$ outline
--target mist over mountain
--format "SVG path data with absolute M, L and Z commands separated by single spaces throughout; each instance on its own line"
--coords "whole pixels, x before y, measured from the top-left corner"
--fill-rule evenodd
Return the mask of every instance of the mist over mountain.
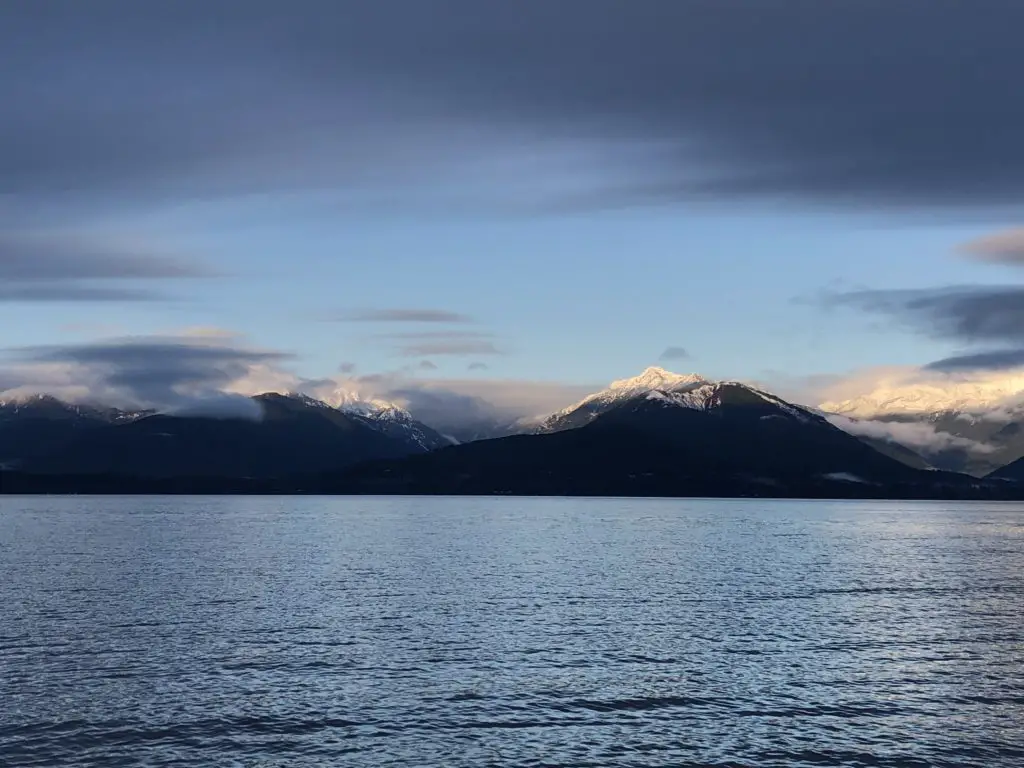
M 0 462 L 5 467 L 52 474 L 105 473 L 164 477 L 181 476 L 274 477 L 298 472 L 337 469 L 369 458 L 396 457 L 450 445 L 450 441 L 398 409 L 358 413 L 336 408 L 307 396 L 270 393 L 248 398 L 217 398 L 202 406 L 167 413 L 127 412 L 115 409 L 66 404 L 46 396 L 0 406 Z
M 317 477 L 316 484 L 362 492 L 375 488 L 411 492 L 544 492 L 573 493 L 722 493 L 731 486 L 751 494 L 834 493 L 854 495 L 896 486 L 919 489 L 935 483 L 965 489 L 972 480 L 933 470 L 968 471 L 977 477 L 1024 455 L 1024 437 L 1016 454 L 1017 423 L 960 414 L 921 421 L 918 414 L 875 414 L 869 420 L 796 404 L 742 382 L 710 380 L 699 374 L 678 374 L 654 365 L 634 377 L 618 380 L 551 414 L 501 421 L 473 400 L 457 425 L 427 424 L 395 402 L 339 386 L 322 399 L 303 394 L 228 395 L 162 413 L 70 404 L 43 395 L 0 404 L 0 465 L 9 469 L 53 475 L 102 475 L 270 479 Z M 922 443 L 945 434 L 944 450 L 930 450 Z M 978 448 L 1002 440 L 1001 452 Z M 457 411 L 434 411 L 457 417 Z
M 334 479 L 334 488 L 351 492 L 598 495 L 865 495 L 949 493 L 969 493 L 976 483 L 965 476 L 916 469 L 879 452 L 861 440 L 837 428 L 817 413 L 738 382 L 709 382 L 698 376 L 681 377 L 653 368 L 635 379 L 621 381 L 515 436 L 466 444 L 406 459 L 361 465 Z
M 1024 378 L 1013 375 L 976 380 L 929 382 L 880 388 L 861 396 L 841 401 L 824 403 L 820 406 L 834 424 L 847 431 L 879 445 L 902 446 L 918 454 L 934 467 L 982 477 L 1024 455 Z

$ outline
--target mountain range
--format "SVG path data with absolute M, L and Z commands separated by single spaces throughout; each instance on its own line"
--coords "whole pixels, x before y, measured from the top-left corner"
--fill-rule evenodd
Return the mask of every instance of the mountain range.
M 883 389 L 869 395 L 845 401 L 824 403 L 819 407 L 838 426 L 869 441 L 880 449 L 899 447 L 908 447 L 935 468 L 983 477 L 1024 455 L 1024 401 L 1019 388 L 1024 382 L 1010 381 L 999 387 L 983 387 L 967 384 L 939 389 L 925 385 L 893 391 Z
M 968 489 L 973 481 L 961 475 L 917 469 L 885 455 L 835 426 L 815 411 L 788 402 L 769 393 L 738 382 L 714 382 L 697 375 L 681 376 L 653 367 L 636 378 L 622 380 L 557 413 L 527 426 L 525 434 L 465 444 L 400 461 L 384 461 L 362 466 L 335 479 L 334 489 L 353 492 L 579 495 L 870 495 L 878 493 L 914 495 L 912 488 Z
M 1024 463 L 1014 470 L 1013 440 L 1004 441 L 1007 468 L 984 481 L 962 474 L 965 465 L 982 474 L 967 448 L 973 438 L 952 436 L 946 452 L 923 453 L 863 425 L 916 426 L 911 420 L 898 421 L 900 414 L 874 414 L 848 405 L 832 411 L 798 405 L 746 383 L 713 381 L 696 374 L 680 375 L 653 366 L 635 378 L 623 379 L 554 414 L 495 426 L 495 432 L 458 445 L 441 424 L 426 425 L 398 405 L 339 392 L 323 401 L 301 394 L 267 393 L 250 398 L 251 411 L 170 414 L 68 404 L 46 396 L 0 403 L 0 464 L 8 491 L 18 478 L 64 478 L 62 489 L 74 478 L 224 479 L 255 483 L 268 490 L 316 490 L 359 493 L 472 493 L 633 495 L 940 496 L 997 495 L 1024 477 Z M 960 419 L 929 424 L 964 432 L 987 421 Z
M 123 411 L 66 404 L 46 396 L 0 405 L 0 466 L 27 472 L 53 474 L 119 474 L 156 477 L 189 476 L 268 477 L 304 472 L 339 469 L 368 459 L 405 456 L 451 445 L 451 441 L 397 408 L 338 408 L 304 395 L 268 393 L 252 397 L 253 410 L 197 415 Z

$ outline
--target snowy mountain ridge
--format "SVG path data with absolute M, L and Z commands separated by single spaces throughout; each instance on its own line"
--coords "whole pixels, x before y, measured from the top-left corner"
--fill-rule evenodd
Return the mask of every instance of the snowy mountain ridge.
M 646 399 L 696 410 L 711 410 L 722 405 L 722 391 L 727 388 L 736 388 L 741 389 L 776 407 L 787 415 L 798 420 L 805 421 L 817 415 L 811 410 L 793 405 L 771 394 L 737 381 L 724 381 L 722 382 L 708 382 L 683 391 L 673 391 L 653 390 L 646 395 Z
M 607 407 L 619 402 L 624 402 L 650 392 L 684 392 L 712 382 L 698 374 L 676 374 L 656 366 L 646 368 L 639 376 L 614 381 L 605 389 L 592 394 L 544 419 L 546 420 L 567 415 L 581 408 L 590 407 Z
M 363 397 L 351 390 L 339 389 L 332 393 L 329 401 L 301 392 L 286 392 L 280 394 L 310 408 L 336 410 L 344 413 L 376 431 L 426 451 L 451 445 L 453 441 L 418 421 L 406 410 L 394 403 L 382 400 Z M 0 398 L 0 421 L 20 420 L 24 418 L 114 424 L 127 423 L 158 414 L 158 410 L 126 410 L 94 404 L 68 402 L 47 394 L 20 394 L 14 397 Z M 190 415 L 173 409 L 161 412 L 165 415 Z M 276 393 L 267 393 L 250 398 L 258 403 L 262 397 Z
M 454 443 L 451 439 L 438 433 L 415 419 L 410 412 L 395 403 L 377 398 L 366 397 L 352 388 L 339 387 L 321 399 L 301 392 L 287 394 L 313 407 L 333 409 L 357 418 L 378 431 L 388 435 L 410 441 L 428 451 Z
M 741 391 L 775 407 L 787 416 L 802 421 L 818 418 L 811 412 L 790 404 L 773 395 L 740 382 L 732 381 L 712 381 L 699 374 L 676 374 L 659 367 L 649 367 L 638 376 L 612 382 L 608 388 L 587 396 L 578 402 L 547 417 L 535 420 L 523 426 L 531 426 L 535 432 L 552 432 L 582 426 L 598 416 L 626 403 L 637 400 L 653 401 L 665 405 L 703 411 L 713 410 L 723 405 L 724 396 L 730 391 Z
M 152 414 L 147 410 L 127 410 L 95 404 L 69 402 L 45 393 L 28 393 L 0 398 L 0 415 L 7 413 L 13 416 L 32 414 L 46 414 L 114 422 L 131 421 Z
M 909 383 L 883 383 L 867 394 L 847 400 L 824 402 L 817 407 L 828 413 L 862 419 L 888 415 L 904 415 L 923 416 L 948 412 L 969 414 L 1024 406 L 1024 375 L 1014 375 L 984 380 L 943 380 Z
M 320 400 L 330 407 L 349 413 L 369 418 L 380 418 L 400 421 L 413 418 L 409 412 L 394 402 L 364 395 L 357 390 L 339 386 Z

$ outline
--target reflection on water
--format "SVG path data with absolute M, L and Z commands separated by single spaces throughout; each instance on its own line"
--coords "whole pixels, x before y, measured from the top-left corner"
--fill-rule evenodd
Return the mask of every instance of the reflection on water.
M 1024 766 L 1024 506 L 923 503 L 484 499 L 0 498 L 0 761 L 3 765 L 718 766 Z

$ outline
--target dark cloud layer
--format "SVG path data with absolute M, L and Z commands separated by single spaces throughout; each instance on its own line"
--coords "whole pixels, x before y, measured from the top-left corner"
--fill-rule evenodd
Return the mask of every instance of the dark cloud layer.
M 982 345 L 988 348 L 979 351 L 960 354 L 936 361 L 926 366 L 927 370 L 946 372 L 1011 369 L 1024 365 L 1024 286 L 957 286 L 947 288 L 911 290 L 869 290 L 830 295 L 826 300 L 828 305 L 854 307 L 871 313 L 883 315 L 915 331 L 931 337 L 967 345 Z
M 628 170 L 583 196 L 586 205 L 655 202 L 692 197 L 785 196 L 831 204 L 937 206 L 1020 204 L 1024 191 L 1024 101 L 1019 96 L 1019 73 L 1024 70 L 1024 4 L 1016 0 L 560 0 L 375 0 L 217 1 L 191 0 L 157 4 L 123 0 L 42 3 L 13 0 L 0 5 L 0 96 L 6 112 L 0 127 L 0 196 L 196 195 L 301 186 L 327 188 L 401 178 L 411 166 L 429 174 L 474 146 L 496 142 L 588 142 L 613 170 L 629 157 Z
M 42 284 L 0 285 L 0 302 L 119 302 L 152 301 L 166 299 L 167 296 L 159 292 L 143 289 L 89 286 L 74 282 L 64 282 L 51 285 Z
M 993 350 L 948 357 L 929 364 L 925 369 L 942 372 L 953 372 L 987 370 L 1008 370 L 1024 366 L 1024 347 L 1015 349 Z
M 684 360 L 689 358 L 690 356 L 689 352 L 684 348 L 679 346 L 669 346 L 663 351 L 659 357 L 659 360 L 664 362 Z
M 103 245 L 84 238 L 47 236 L 13 235 L 0 232 L 0 281 L 62 281 L 82 279 L 147 279 L 207 277 L 210 273 L 201 267 L 166 257 L 127 251 L 124 246 Z
M 134 285 L 140 281 L 158 281 L 208 277 L 213 274 L 201 266 L 159 254 L 147 253 L 144 248 L 130 249 L 122 244 L 104 242 L 100 238 L 70 235 L 30 235 L 0 232 L 0 301 L 40 302 L 57 301 L 145 301 L 163 298 L 162 292 Z
M 54 345 L 19 348 L 7 351 L 7 362 L 26 366 L 38 365 L 61 366 L 69 369 L 98 392 L 117 393 L 124 401 L 150 407 L 167 408 L 188 408 L 198 403 L 225 402 L 223 388 L 246 375 L 254 366 L 279 364 L 292 358 L 281 352 L 253 350 L 222 344 L 200 343 L 194 340 L 171 338 L 146 337 L 78 345 Z
M 456 339 L 447 341 L 442 340 L 405 345 L 398 349 L 398 355 L 405 357 L 499 355 L 504 354 L 494 343 L 487 341 L 465 341 Z
M 425 341 L 448 340 L 480 340 L 493 338 L 493 334 L 488 332 L 474 331 L 441 330 L 443 331 L 404 332 L 374 334 L 372 338 L 402 341 Z
M 966 343 L 1013 343 L 1024 342 L 1024 286 L 956 286 L 947 288 L 911 290 L 869 290 L 835 294 L 825 299 L 827 304 L 852 307 L 888 316 L 932 337 Z
M 359 310 L 343 314 L 334 318 L 338 321 L 360 323 L 450 323 L 455 324 L 472 322 L 472 318 L 464 314 L 445 310 L 429 309 L 403 308 L 399 309 L 375 309 Z

